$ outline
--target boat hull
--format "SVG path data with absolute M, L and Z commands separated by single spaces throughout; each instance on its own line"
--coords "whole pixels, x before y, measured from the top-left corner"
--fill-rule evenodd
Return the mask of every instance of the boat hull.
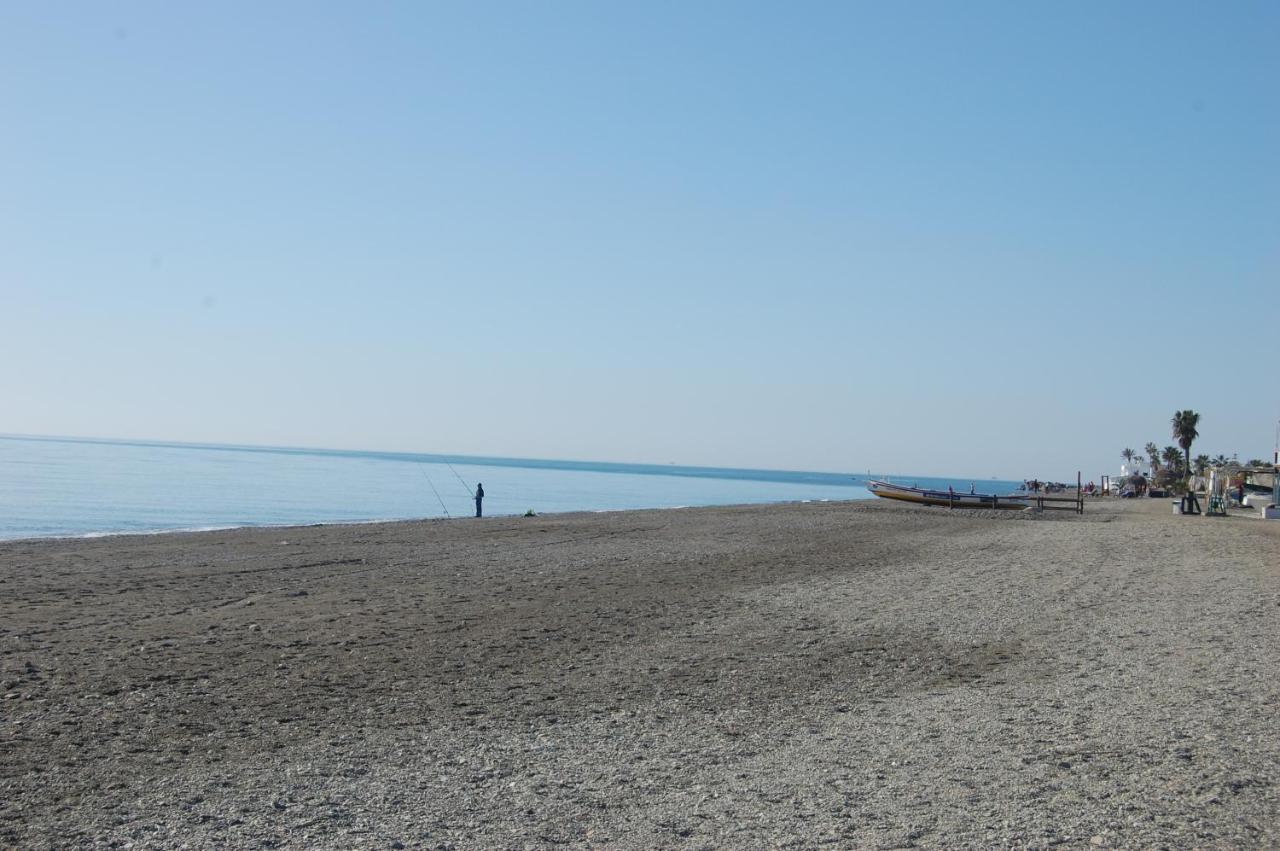
M 1011 495 L 983 494 L 967 494 L 907 487 L 880 481 L 869 481 L 866 485 L 867 489 L 877 497 L 916 504 L 955 508 L 973 508 L 1005 510 L 1020 510 L 1029 507 L 1030 502 L 1027 497 Z

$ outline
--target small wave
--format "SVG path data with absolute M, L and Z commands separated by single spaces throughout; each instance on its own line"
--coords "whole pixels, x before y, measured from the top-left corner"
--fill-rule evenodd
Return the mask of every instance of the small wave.
M 276 529 L 327 526 L 361 525 L 435 519 L 435 517 L 393 517 L 375 519 L 274 523 L 255 523 L 208 525 L 153 529 L 133 529 L 104 531 L 40 533 L 7 538 L 0 536 L 0 543 L 17 543 L 25 541 L 72 540 L 97 539 L 125 536 L 149 536 L 170 535 L 243 529 Z

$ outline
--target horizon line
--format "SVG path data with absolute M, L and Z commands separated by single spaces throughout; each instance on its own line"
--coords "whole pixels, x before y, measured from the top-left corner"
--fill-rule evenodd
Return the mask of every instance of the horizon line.
M 445 463 L 467 463 L 485 466 L 529 466 L 553 469 L 581 470 L 586 467 L 613 468 L 618 472 L 626 472 L 687 477 L 687 473 L 678 472 L 761 474 L 770 478 L 787 474 L 820 477 L 834 484 L 847 478 L 851 482 L 863 482 L 873 476 L 842 471 L 825 471 L 759 467 L 738 467 L 645 462 L 635 462 L 461 454 L 457 453 L 274 445 L 264 444 L 221 443 L 160 439 L 11 433 L 1 432 L 0 438 L 41 442 L 101 444 L 148 447 L 163 447 L 284 454 L 327 456 L 357 454 L 407 462 L 435 461 Z M 953 476 L 883 471 L 876 476 L 936 478 L 942 479 L 1016 482 L 1022 479 L 993 476 Z M 745 476 L 732 476 L 731 478 L 756 478 Z

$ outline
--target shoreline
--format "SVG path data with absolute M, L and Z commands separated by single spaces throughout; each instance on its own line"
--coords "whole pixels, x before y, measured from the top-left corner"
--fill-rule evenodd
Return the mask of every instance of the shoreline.
M 0 548 L 8 544 L 41 541 L 61 541 L 88 540 L 134 536 L 145 537 L 257 529 L 282 529 L 357 526 L 388 524 L 420 523 L 485 519 L 531 519 L 535 518 L 651 511 L 668 511 L 807 504 L 812 503 L 850 503 L 865 502 L 875 497 L 860 497 L 846 500 L 816 499 L 788 500 L 717 505 L 688 505 L 609 509 L 583 509 L 559 512 L 540 512 L 528 518 L 523 514 L 493 514 L 478 518 L 462 515 L 326 521 L 278 524 L 258 523 L 142 530 L 96 531 L 76 534 L 54 534 L 7 538 L 0 536 Z
M 1280 843 L 1280 744 L 1272 729 L 1280 688 L 1280 525 L 1169 516 L 1163 500 L 1090 503 L 1084 516 L 928 509 L 860 501 L 487 518 L 479 523 L 396 522 L 4 542 L 0 556 L 0 844 L 29 848 L 204 845 L 347 848 L 613 847 L 1132 845 L 1267 847 Z

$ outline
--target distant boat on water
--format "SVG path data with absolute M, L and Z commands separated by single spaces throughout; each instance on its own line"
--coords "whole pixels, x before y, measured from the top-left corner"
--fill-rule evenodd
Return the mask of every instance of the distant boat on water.
M 980 493 L 960 493 L 949 490 L 934 490 L 903 486 L 876 480 L 866 481 L 865 488 L 877 497 L 927 505 L 959 508 L 1016 509 L 1024 509 L 1030 506 L 1030 498 L 1020 494 L 1003 495 Z

